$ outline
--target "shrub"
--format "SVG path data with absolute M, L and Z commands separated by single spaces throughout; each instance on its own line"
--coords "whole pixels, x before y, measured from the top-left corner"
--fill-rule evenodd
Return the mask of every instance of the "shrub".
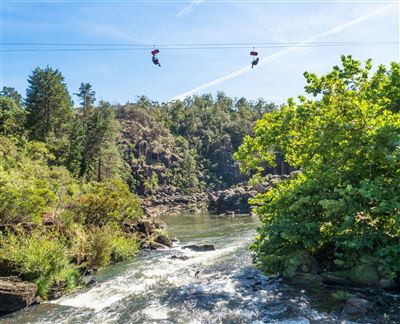
M 57 232 L 50 232 L 42 230 L 36 230 L 30 234 L 21 231 L 14 234 L 10 233 L 4 234 L 0 234 L 0 259 L 7 261 L 7 264 L 11 265 L 13 271 L 21 276 L 26 280 L 36 283 L 38 287 L 38 293 L 42 298 L 46 298 L 49 289 L 53 284 L 61 282 L 66 282 L 68 287 L 72 287 L 77 276 L 76 268 L 69 262 L 69 254 L 65 242 Z
M 50 189 L 46 181 L 35 179 L 21 179 L 18 174 L 12 173 L 10 175 L 0 171 L 0 222 L 5 224 L 9 223 L 30 222 L 40 223 L 41 217 L 47 208 L 55 203 L 56 199 L 56 195 Z
M 125 260 L 133 256 L 138 252 L 139 248 L 139 244 L 137 238 L 132 236 L 117 232 L 113 235 L 112 240 L 113 247 L 112 256 L 112 260 L 117 262 Z
M 92 226 L 90 228 L 86 228 L 80 225 L 75 225 L 71 234 L 71 246 L 70 251 L 72 259 L 73 258 L 80 268 L 85 268 L 84 272 L 104 267 L 112 261 L 119 262 L 127 259 L 135 255 L 139 249 L 139 244 L 137 239 L 135 236 L 124 233 L 115 228 L 105 226 L 101 228 Z
M 100 226 L 108 224 L 114 224 L 122 222 L 126 220 L 138 219 L 141 216 L 142 212 L 140 208 L 140 201 L 137 196 L 129 191 L 129 187 L 119 179 L 109 179 L 102 182 L 95 182 L 87 184 L 84 188 L 84 190 L 78 197 L 72 209 L 73 209 L 78 220 L 83 223 L 89 225 L 91 224 Z
M 114 245 L 113 244 L 111 231 L 107 228 L 101 229 L 96 227 L 92 229 L 90 235 L 88 249 L 88 269 L 97 268 L 95 269 L 101 268 L 109 264 L 111 259 L 111 253 L 112 255 Z

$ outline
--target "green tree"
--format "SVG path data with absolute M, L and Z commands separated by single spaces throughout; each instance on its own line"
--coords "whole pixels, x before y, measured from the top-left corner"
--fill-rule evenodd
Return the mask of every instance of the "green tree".
M 81 169 L 81 176 L 85 175 L 87 179 L 100 181 L 106 178 L 117 176 L 122 168 L 122 162 L 120 154 L 116 145 L 119 127 L 119 125 L 115 118 L 115 112 L 108 102 L 100 102 L 100 104 L 89 117 L 85 136 L 83 157 L 83 161 Z
M 2 90 L 1 92 L 0 90 L 0 96 L 2 96 L 10 98 L 14 100 L 18 106 L 21 106 L 22 104 L 22 97 L 20 93 L 12 87 L 8 87 L 4 86 Z
M 31 138 L 42 141 L 48 141 L 54 138 L 59 138 L 67 133 L 68 129 L 68 125 L 72 116 L 72 102 L 65 83 L 64 78 L 60 72 L 49 67 L 42 69 L 38 67 L 34 70 L 32 74 L 28 79 L 29 86 L 27 90 L 26 102 L 27 118 L 27 126 L 29 130 Z
M 70 131 L 68 139 L 68 156 L 66 161 L 66 165 L 69 171 L 75 176 L 79 176 L 83 162 L 84 149 L 85 145 L 85 130 L 83 120 L 81 115 L 76 113 L 73 118 L 72 123 L 71 121 Z
M 370 269 L 370 273 L 380 272 L 378 276 L 395 278 L 400 272 L 398 260 L 400 256 L 400 224 L 398 213 L 400 206 L 399 192 L 400 186 L 400 116 L 398 112 L 400 63 L 392 63 L 389 69 L 381 65 L 371 76 L 372 63 L 368 60 L 364 67 L 350 56 L 342 56 L 342 66 L 335 66 L 331 72 L 320 77 L 311 73 L 305 73 L 307 83 L 305 92 L 315 98 L 299 97 L 299 104 L 291 99 L 278 111 L 266 115 L 256 123 L 254 136 L 247 136 L 236 157 L 241 163 L 242 171 L 256 170 L 262 174 L 265 164 L 274 165 L 277 153 L 283 154 L 290 165 L 302 169 L 302 174 L 282 182 L 274 189 L 258 197 L 254 202 L 260 206 L 257 211 L 263 222 L 253 248 L 256 252 L 258 265 L 269 273 L 281 273 L 292 274 L 301 264 L 301 259 L 292 255 L 297 252 L 303 255 L 304 251 L 324 260 L 331 270 L 349 270 L 353 273 L 365 273 L 364 269 Z M 359 278 L 358 282 L 367 282 Z
M 4 96 L 0 96 L 0 134 L 7 135 L 20 135 L 23 131 L 25 117 L 25 113 L 23 109 L 12 99 L 8 97 Z
M 80 92 L 74 94 L 79 97 L 80 101 L 80 104 L 83 112 L 83 116 L 84 124 L 86 125 L 94 107 L 94 102 L 96 101 L 95 94 L 96 94 L 92 87 L 89 83 L 84 83 L 82 82 L 80 86 L 79 91 Z

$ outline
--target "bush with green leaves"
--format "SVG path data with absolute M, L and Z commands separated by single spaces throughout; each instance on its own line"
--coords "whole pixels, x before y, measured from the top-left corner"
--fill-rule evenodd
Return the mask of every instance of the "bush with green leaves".
M 371 60 L 364 65 L 349 56 L 342 56 L 342 66 L 335 66 L 331 72 L 320 77 L 310 73 L 304 73 L 307 80 L 306 93 L 314 97 L 299 97 L 298 103 L 291 99 L 278 111 L 267 114 L 256 123 L 254 136 L 246 137 L 236 156 L 245 172 L 253 170 L 262 175 L 265 164 L 274 165 L 277 153 L 283 154 L 291 166 L 302 169 L 302 173 L 282 182 L 274 189 L 257 197 L 253 202 L 258 205 L 257 212 L 263 222 L 252 248 L 256 253 L 256 264 L 268 273 L 285 273 L 289 252 L 305 250 L 328 263 L 331 270 L 357 269 L 367 262 L 380 275 L 357 280 L 361 283 L 371 284 L 378 278 L 394 278 L 400 274 L 400 194 L 400 63 L 392 63 L 389 69 L 380 65 L 373 74 Z
M 135 255 L 139 249 L 139 244 L 138 239 L 134 235 L 123 233 L 115 227 L 103 226 L 102 228 L 91 226 L 87 228 L 79 225 L 74 228 L 73 234 L 71 236 L 71 246 L 70 251 L 72 256 L 78 265 L 86 271 L 93 269 L 103 268 L 111 262 L 117 262 L 125 260 Z
M 117 262 L 121 261 L 126 260 L 134 256 L 139 250 L 139 243 L 138 239 L 134 236 L 119 232 L 114 232 L 112 239 L 113 249 L 111 255 L 111 260 Z
M 77 218 L 81 223 L 102 226 L 108 224 L 118 224 L 124 221 L 138 219 L 142 214 L 140 207 L 140 201 L 138 197 L 130 191 L 128 186 L 125 183 L 118 179 L 108 179 L 101 182 L 92 182 L 84 185 L 82 193 L 77 198 L 73 207 L 72 208 Z
M 6 261 L 11 267 L 12 271 L 19 275 L 24 279 L 36 283 L 38 287 L 38 293 L 42 298 L 46 298 L 49 290 L 53 284 L 63 282 L 67 288 L 72 288 L 75 284 L 78 277 L 78 273 L 74 266 L 70 262 L 68 247 L 65 238 L 55 231 L 47 231 L 38 229 L 31 233 L 27 233 L 21 230 L 16 233 L 0 233 L 0 260 Z
M 17 139 L 0 136 L 0 223 L 9 224 L 24 222 L 33 222 L 39 224 L 44 213 L 58 208 L 62 208 L 73 195 L 73 188 L 78 185 L 65 168 L 56 166 L 48 166 L 47 161 L 51 158 L 46 147 L 43 143 L 35 142 L 26 142 L 23 138 Z
M 7 135 L 18 135 L 22 133 L 24 129 L 25 112 L 19 104 L 14 100 L 8 97 L 0 95 L 0 134 Z

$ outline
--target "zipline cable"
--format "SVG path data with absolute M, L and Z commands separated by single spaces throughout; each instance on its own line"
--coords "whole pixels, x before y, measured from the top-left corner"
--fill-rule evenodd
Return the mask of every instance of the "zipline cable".
M 157 47 L 166 50 L 215 50 L 238 49 L 245 49 L 252 48 L 255 46 L 262 49 L 292 47 L 324 47 L 345 46 L 392 45 L 400 44 L 400 41 L 365 41 L 363 42 L 325 42 L 303 43 L 233 43 L 187 44 L 171 44 L 157 45 Z M 59 52 L 102 51 L 148 51 L 155 47 L 153 45 L 137 44 L 111 44 L 89 43 L 2 43 L 3 46 L 34 46 L 35 48 L 2 48 L 1 52 Z M 37 48 L 39 46 L 45 46 L 49 47 L 54 46 L 61 46 L 64 48 Z M 78 48 L 66 48 L 69 46 L 73 46 Z M 80 46 L 85 46 L 84 48 L 80 48 Z
M 218 47 L 223 46 L 268 46 L 279 45 L 292 46 L 303 42 L 242 42 L 240 43 L 183 43 L 161 44 L 157 44 L 157 47 L 189 47 L 196 46 L 194 47 L 205 46 L 214 46 Z M 45 43 L 23 42 L 4 42 L 0 45 L 7 46 L 96 46 L 107 46 L 142 47 L 154 47 L 154 44 L 144 44 L 122 43 Z M 334 44 L 377 44 L 396 43 L 400 42 L 397 40 L 378 40 L 374 41 L 338 41 L 312 42 L 306 43 L 311 45 Z

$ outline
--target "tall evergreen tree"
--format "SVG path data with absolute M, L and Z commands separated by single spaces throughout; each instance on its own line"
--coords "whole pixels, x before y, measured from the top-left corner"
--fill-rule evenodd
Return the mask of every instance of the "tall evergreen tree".
M 81 176 L 85 175 L 88 179 L 100 181 L 106 178 L 118 175 L 119 171 L 122 167 L 122 160 L 116 145 L 118 132 L 118 123 L 115 118 L 115 114 L 114 110 L 109 103 L 104 102 L 100 102 L 99 107 L 93 110 L 88 119 L 87 130 L 85 136 L 85 141 L 83 158 L 83 162 L 81 166 Z
M 92 88 L 91 84 L 82 82 L 79 89 L 79 92 L 74 94 L 80 98 L 80 104 L 83 111 L 83 118 L 85 125 L 87 122 L 90 114 L 94 107 L 94 103 L 96 99 L 95 96 L 95 92 Z
M 46 141 L 50 139 L 63 137 L 68 130 L 68 125 L 72 116 L 72 102 L 62 75 L 57 69 L 55 70 L 49 67 L 42 69 L 38 67 L 34 70 L 32 74 L 28 79 L 29 86 L 27 90 L 26 102 L 27 118 L 27 127 L 30 133 L 30 137 L 37 140 Z

